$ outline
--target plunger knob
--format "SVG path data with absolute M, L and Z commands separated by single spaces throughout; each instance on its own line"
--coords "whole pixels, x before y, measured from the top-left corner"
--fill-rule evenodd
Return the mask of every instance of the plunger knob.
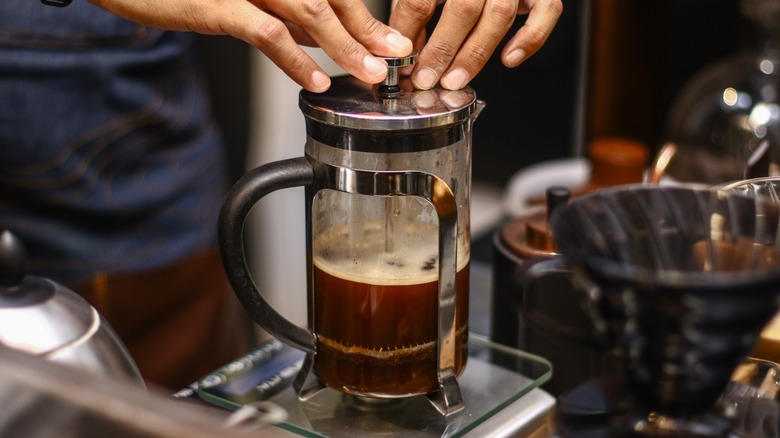
M 378 86 L 378 93 L 381 98 L 390 99 L 397 97 L 401 93 L 401 89 L 399 85 L 399 68 L 413 65 L 417 55 L 416 51 L 405 57 L 377 57 L 384 60 L 388 65 L 388 73 L 384 81 Z

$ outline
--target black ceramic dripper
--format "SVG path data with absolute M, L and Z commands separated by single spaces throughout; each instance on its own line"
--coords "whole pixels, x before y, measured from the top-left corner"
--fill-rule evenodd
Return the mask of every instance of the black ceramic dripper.
M 732 372 L 754 345 L 761 330 L 777 311 L 780 294 L 780 239 L 778 225 L 780 206 L 759 198 L 695 187 L 633 185 L 603 190 L 576 198 L 554 215 L 551 224 L 555 244 L 571 268 L 596 321 L 617 351 L 622 361 L 621 395 L 609 418 L 611 436 L 660 436 L 693 437 L 731 436 L 729 415 L 719 410 L 716 402 L 729 382 Z

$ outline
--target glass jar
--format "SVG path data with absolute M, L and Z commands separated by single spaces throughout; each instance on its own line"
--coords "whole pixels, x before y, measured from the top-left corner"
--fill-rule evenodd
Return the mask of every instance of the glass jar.
M 716 184 L 747 178 L 780 174 L 780 108 L 778 104 L 778 71 L 780 67 L 780 2 L 772 0 L 741 0 L 742 15 L 750 24 L 755 36 L 755 44 L 749 45 L 735 54 L 721 59 L 706 67 L 691 78 L 672 103 L 667 120 L 664 135 L 666 142 L 655 158 L 656 173 L 677 181 Z

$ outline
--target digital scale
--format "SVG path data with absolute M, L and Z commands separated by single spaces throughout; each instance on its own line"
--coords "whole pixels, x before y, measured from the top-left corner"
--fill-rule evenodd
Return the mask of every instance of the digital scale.
M 538 387 L 551 378 L 552 370 L 549 362 L 537 356 L 491 342 L 485 338 L 472 334 L 469 338 L 469 360 L 458 381 L 466 407 L 461 411 L 445 417 L 423 396 L 384 400 L 357 398 L 329 388 L 302 402 L 291 386 L 305 354 L 274 339 L 201 379 L 187 389 L 177 393 L 176 397 L 197 397 L 212 405 L 232 411 L 254 402 L 269 401 L 287 410 L 287 419 L 275 426 L 294 435 L 309 437 L 363 437 L 370 436 L 393 437 L 544 437 L 552 435 L 551 413 L 555 405 L 555 398 Z

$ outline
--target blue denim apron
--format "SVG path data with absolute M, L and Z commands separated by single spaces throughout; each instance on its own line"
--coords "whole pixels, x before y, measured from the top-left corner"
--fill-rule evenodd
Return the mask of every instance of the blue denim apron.
M 30 272 L 66 283 L 77 282 L 96 273 L 130 272 L 163 266 L 215 243 L 216 220 L 226 186 L 226 170 L 219 132 L 212 121 L 204 81 L 193 55 L 191 34 L 155 30 L 123 20 L 83 0 L 76 0 L 67 8 L 48 7 L 35 0 L 1 0 L 0 5 L 0 229 L 10 229 L 22 239 L 30 252 Z

